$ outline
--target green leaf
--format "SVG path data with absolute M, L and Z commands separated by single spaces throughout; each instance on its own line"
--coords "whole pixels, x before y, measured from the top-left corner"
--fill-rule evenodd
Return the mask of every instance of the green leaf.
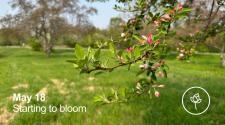
M 192 9 L 188 8 L 183 8 L 183 10 L 176 15 L 175 18 L 176 19 L 180 19 L 186 17 L 188 13 L 192 11 Z
M 141 55 L 141 51 L 138 45 L 136 48 L 135 46 L 134 53 L 134 57 L 137 58 Z
M 94 55 L 94 59 L 97 60 L 99 60 L 101 51 L 101 49 L 97 49 L 97 50 Z
M 79 66 L 80 65 L 74 64 L 73 63 L 74 68 L 78 68 Z
M 130 54 L 128 56 L 127 52 L 125 55 L 124 53 L 124 57 L 128 63 L 131 59 Z
M 120 94 L 122 98 L 125 98 L 126 96 L 126 88 L 121 88 L 120 90 Z
M 145 70 L 141 70 L 135 75 L 138 76 L 145 72 Z
M 138 35 L 134 35 L 136 34 L 132 35 L 133 38 L 139 41 L 141 41 L 141 40 Z
M 115 46 L 111 41 L 109 44 L 109 48 L 110 52 L 114 55 L 116 55 L 116 50 Z
M 192 9 L 190 8 L 184 8 L 183 7 L 182 12 L 186 12 L 187 13 L 192 11 Z
M 104 103 L 104 100 L 107 98 L 103 95 L 98 95 L 100 96 L 95 96 L 94 98 L 94 102 L 99 102 Z
M 159 35 L 154 35 L 153 37 L 153 41 L 155 41 L 159 39 Z
M 155 82 L 157 80 L 157 76 L 156 78 L 155 72 L 153 72 L 151 73 L 151 77 Z
M 83 59 L 85 55 L 84 50 L 80 45 L 76 44 L 75 49 L 75 54 L 76 58 L 81 59 Z
M 166 78 L 167 78 L 167 71 L 164 69 L 163 68 L 163 72 Z
M 123 55 L 123 51 L 121 50 L 119 50 L 117 54 L 119 55 L 117 56 L 122 56 Z
M 152 12 L 148 12 L 148 15 L 152 18 L 153 17 L 153 13 Z
M 131 64 L 128 65 L 128 70 L 130 70 L 131 66 Z

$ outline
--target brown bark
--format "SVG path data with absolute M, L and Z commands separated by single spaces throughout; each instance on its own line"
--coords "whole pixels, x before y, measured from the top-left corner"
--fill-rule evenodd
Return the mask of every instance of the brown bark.
M 205 29 L 209 29 L 208 28 L 213 18 L 212 17 L 213 12 L 215 3 L 215 0 L 213 0 L 211 7 L 210 12 L 208 16 L 208 21 L 206 25 Z

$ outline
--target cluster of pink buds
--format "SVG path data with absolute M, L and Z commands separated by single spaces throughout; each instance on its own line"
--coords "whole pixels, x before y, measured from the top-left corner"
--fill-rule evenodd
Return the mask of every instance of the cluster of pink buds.
M 163 14 L 165 15 L 161 16 L 159 20 L 155 20 L 154 23 L 154 24 L 157 28 L 159 26 L 161 22 L 168 22 L 172 20 L 171 15 L 173 15 L 175 12 L 180 11 L 183 9 L 183 5 L 180 3 L 178 3 L 177 6 L 176 6 L 171 10 L 170 10 L 168 14 Z M 146 14 L 144 17 L 145 20 L 148 20 L 149 18 L 148 14 L 147 16 Z M 133 22 L 132 19 L 131 22 Z
M 151 68 L 152 70 L 156 70 L 160 67 L 165 64 L 165 61 L 164 60 L 160 60 L 160 61 L 154 64 Z
M 149 33 L 147 37 L 143 35 L 142 34 L 142 39 L 138 41 L 142 44 L 146 43 L 145 42 L 145 40 L 147 44 L 151 45 L 155 44 L 153 45 L 156 46 L 161 42 L 158 40 L 157 39 L 154 43 L 153 38 L 153 34 L 151 33 Z M 126 48 L 126 50 L 128 53 L 132 53 L 134 50 L 134 48 L 133 47 L 130 47 Z M 125 33 L 121 33 L 121 37 L 125 37 L 127 35 Z
M 188 60 L 190 56 L 192 56 L 195 50 L 193 48 L 189 49 L 185 49 L 184 47 L 179 47 L 181 48 L 177 48 L 177 50 L 179 53 L 179 55 L 177 57 L 178 60 Z
M 161 16 L 159 20 L 156 20 L 153 22 L 156 27 L 159 27 L 162 21 L 163 22 L 168 22 L 172 20 L 171 16 L 176 12 L 178 12 L 182 10 L 183 9 L 183 5 L 180 3 L 178 3 L 176 7 L 173 8 L 175 9 L 170 10 L 168 14 L 163 14 L 165 15 Z
M 156 20 L 152 23 L 154 23 L 154 26 L 159 27 L 162 21 L 163 22 L 168 22 L 172 20 L 171 16 L 169 15 L 171 14 L 163 14 L 165 15 L 161 16 L 159 20 Z
M 144 40 L 138 41 L 142 44 L 146 43 L 144 42 L 145 40 L 147 44 L 152 45 L 153 43 L 156 43 L 153 45 L 157 46 L 160 42 L 161 41 L 157 40 L 154 42 L 153 39 L 153 34 L 151 33 L 149 33 L 147 37 L 143 35 L 142 34 L 142 39 Z
M 164 22 L 168 22 L 171 21 L 171 16 L 168 14 L 163 14 L 165 15 L 161 16 L 160 21 Z
M 156 27 L 159 27 L 160 23 L 160 21 L 156 21 L 156 20 L 153 22 Z

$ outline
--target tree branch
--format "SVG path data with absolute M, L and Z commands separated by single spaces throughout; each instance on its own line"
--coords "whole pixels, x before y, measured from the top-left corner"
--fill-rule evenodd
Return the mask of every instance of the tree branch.
M 209 29 L 208 28 L 213 18 L 211 18 L 213 13 L 215 2 L 215 0 L 213 0 L 210 11 L 208 18 L 208 21 L 206 25 L 205 29 Z
M 110 72 L 117 68 L 128 65 L 130 65 L 139 61 L 143 59 L 144 57 L 149 56 L 150 53 L 149 53 L 151 50 L 147 51 L 146 53 L 134 60 L 129 62 L 123 63 L 120 64 L 112 67 L 103 67 L 99 66 L 101 67 L 96 67 L 92 69 L 87 70 L 87 73 L 91 73 L 91 72 L 100 70 L 101 71 L 109 71 Z

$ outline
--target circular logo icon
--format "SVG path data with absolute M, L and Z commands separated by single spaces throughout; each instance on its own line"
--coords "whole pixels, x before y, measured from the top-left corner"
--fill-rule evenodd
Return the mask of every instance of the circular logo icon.
M 199 115 L 205 113 L 208 109 L 210 105 L 210 97 L 207 91 L 201 87 L 195 86 L 193 87 L 191 87 L 186 90 L 183 94 L 182 99 L 182 105 L 185 111 L 186 111 L 190 114 L 195 115 Z

